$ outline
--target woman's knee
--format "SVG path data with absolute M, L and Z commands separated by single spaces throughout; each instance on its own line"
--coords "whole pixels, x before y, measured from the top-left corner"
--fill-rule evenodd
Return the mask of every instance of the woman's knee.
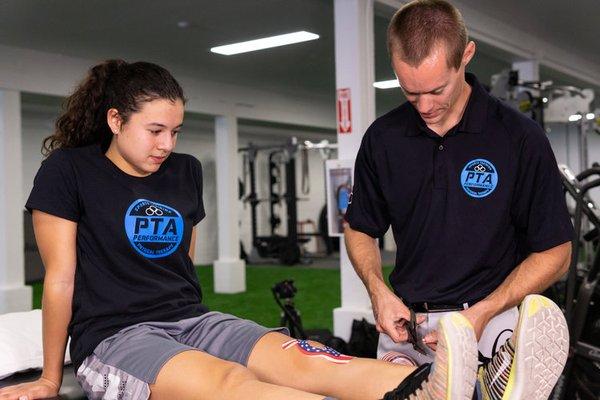
M 256 379 L 255 375 L 246 368 L 236 363 L 222 360 L 198 351 L 187 351 L 175 356 L 165 364 L 159 373 L 155 384 L 151 385 L 151 400 L 174 399 L 212 399 L 224 391 L 228 392 L 233 390 L 244 381 Z
M 247 368 L 239 364 L 231 362 L 225 362 L 226 364 L 222 370 L 220 376 L 220 387 L 227 388 L 237 388 L 241 384 L 248 381 L 258 380 L 255 374 L 253 373 Z

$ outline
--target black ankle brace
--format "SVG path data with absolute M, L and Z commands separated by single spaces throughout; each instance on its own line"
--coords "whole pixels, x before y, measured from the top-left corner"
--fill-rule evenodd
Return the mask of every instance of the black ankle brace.
M 430 363 L 422 365 L 415 370 L 401 382 L 397 388 L 385 394 L 383 400 L 403 400 L 407 399 L 419 389 L 424 381 L 428 378 L 431 367 Z

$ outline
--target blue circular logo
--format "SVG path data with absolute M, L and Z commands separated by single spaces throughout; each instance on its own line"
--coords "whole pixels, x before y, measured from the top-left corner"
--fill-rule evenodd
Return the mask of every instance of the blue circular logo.
M 487 196 L 494 191 L 498 183 L 498 174 L 494 165 L 486 159 L 475 159 L 468 162 L 463 169 L 460 178 L 461 184 L 465 192 L 470 196 L 476 198 L 482 198 Z
M 165 205 L 144 199 L 137 199 L 129 207 L 126 213 L 124 222 L 126 233 L 131 244 L 136 251 L 145 257 L 150 258 L 156 258 L 168 256 L 176 250 L 181 242 L 183 235 L 183 219 L 178 211 Z

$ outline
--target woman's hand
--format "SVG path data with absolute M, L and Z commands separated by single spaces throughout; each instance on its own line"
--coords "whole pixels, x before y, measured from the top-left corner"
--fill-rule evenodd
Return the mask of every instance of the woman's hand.
M 59 385 L 48 379 L 42 377 L 37 380 L 7 387 L 0 389 L 0 400 L 30 400 L 57 397 L 59 390 Z

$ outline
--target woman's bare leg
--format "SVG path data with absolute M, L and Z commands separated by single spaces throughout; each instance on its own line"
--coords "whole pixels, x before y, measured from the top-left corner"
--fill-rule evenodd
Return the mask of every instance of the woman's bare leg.
M 224 361 L 199 351 L 191 351 L 181 352 L 169 360 L 160 371 L 155 384 L 150 385 L 151 393 L 151 400 L 237 400 L 242 399 L 265 400 L 279 400 L 283 399 L 296 400 L 323 400 L 324 396 L 304 392 L 299 390 L 259 381 L 254 373 L 236 363 Z
M 251 353 L 248 367 L 260 380 L 283 386 L 288 386 L 313 393 L 319 393 L 345 400 L 359 399 L 364 400 L 385 398 L 387 400 L 406 399 L 419 400 L 450 399 L 471 400 L 476 379 L 478 358 L 477 343 L 472 325 L 461 313 L 451 313 L 440 320 L 438 328 L 438 346 L 433 368 L 423 367 L 407 381 L 398 386 L 415 369 L 376 360 L 355 358 L 350 360 L 329 349 L 322 349 L 321 345 L 295 341 L 279 333 L 269 333 L 260 340 Z
M 262 337 L 253 349 L 248 362 L 248 369 L 255 374 L 259 380 L 283 386 L 287 386 L 313 393 L 319 393 L 341 399 L 358 400 L 381 399 L 385 393 L 397 387 L 415 368 L 402 366 L 374 359 L 354 358 L 348 360 L 338 357 L 329 356 L 325 353 L 303 349 L 288 336 L 275 332 L 271 332 Z M 315 342 L 308 342 L 316 349 L 326 347 Z

